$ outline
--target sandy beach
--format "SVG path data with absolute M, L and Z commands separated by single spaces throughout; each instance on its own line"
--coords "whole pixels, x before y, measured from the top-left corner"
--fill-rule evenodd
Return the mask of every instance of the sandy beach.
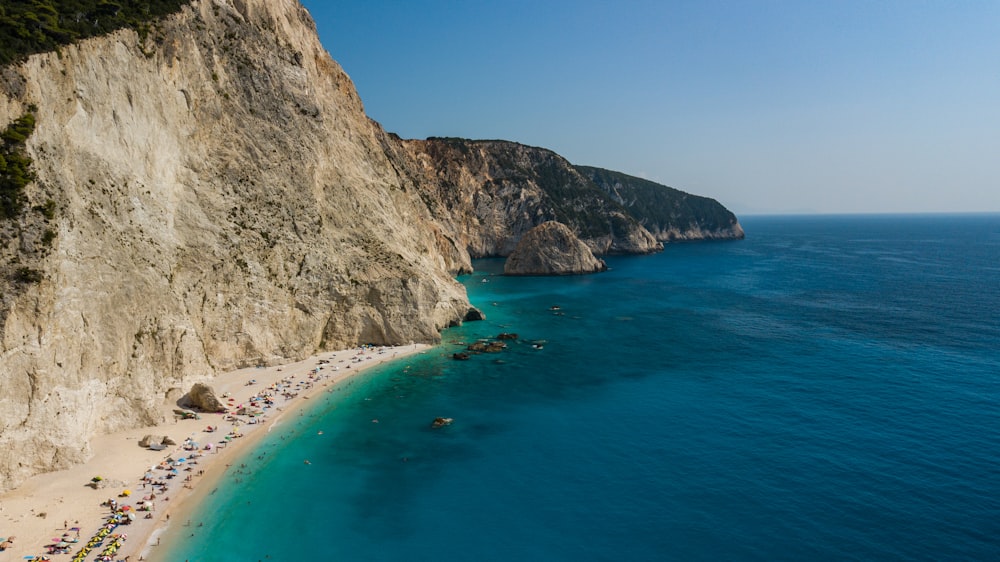
M 86 463 L 64 470 L 32 477 L 18 488 L 0 496 L 0 537 L 13 543 L 0 554 L 0 562 L 47 556 L 53 560 L 96 560 L 117 542 L 115 535 L 126 535 L 111 555 L 111 559 L 133 562 L 150 556 L 157 547 L 156 535 L 172 520 L 179 523 L 188 519 L 188 512 L 224 473 L 233 460 L 257 443 L 278 420 L 310 404 L 310 397 L 370 367 L 429 349 L 428 345 L 416 344 L 398 347 L 358 348 L 320 354 L 298 362 L 263 368 L 248 368 L 226 373 L 207 381 L 221 400 L 230 406 L 230 414 L 198 413 L 198 419 L 184 419 L 174 414 L 178 404 L 166 400 L 162 407 L 167 421 L 157 426 L 143 427 L 95 437 L 91 442 L 94 456 Z M 260 416 L 234 415 L 239 406 L 249 406 L 252 397 L 268 393 L 271 405 L 258 401 Z M 157 451 L 138 445 L 145 435 L 170 438 L 176 444 Z M 116 510 L 124 521 L 134 517 L 129 524 L 108 525 Z M 49 552 L 63 540 L 65 554 Z M 83 558 L 79 556 L 88 543 L 92 545 Z M 95 486 L 92 481 L 97 475 L 102 479 Z

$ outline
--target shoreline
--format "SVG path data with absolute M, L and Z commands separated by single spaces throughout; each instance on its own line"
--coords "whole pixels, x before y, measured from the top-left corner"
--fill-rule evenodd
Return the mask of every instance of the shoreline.
M 67 552 L 74 558 L 106 523 L 113 512 L 104 502 L 113 499 L 137 515 L 134 521 L 111 530 L 109 534 L 127 534 L 127 538 L 112 555 L 114 560 L 156 559 L 157 541 L 173 521 L 184 521 L 225 474 L 233 462 L 256 445 L 282 420 L 313 403 L 309 399 L 368 369 L 430 349 L 428 344 L 412 344 L 404 346 L 352 349 L 321 353 L 300 361 L 263 368 L 252 367 L 224 373 L 206 382 L 232 412 L 237 405 L 249 405 L 251 397 L 271 388 L 273 406 L 263 408 L 263 414 L 252 418 L 242 415 L 199 413 L 199 419 L 176 419 L 176 404 L 166 399 L 162 405 L 165 421 L 160 424 L 93 437 L 91 444 L 95 455 L 88 461 L 72 468 L 34 476 L 17 488 L 0 496 L 0 538 L 15 538 L 12 546 L 0 553 L 0 560 L 26 560 L 32 556 L 49 556 L 54 560 L 71 558 L 49 553 L 48 546 L 63 538 L 72 541 Z M 137 446 L 140 439 L 150 434 L 169 437 L 176 443 L 159 452 Z M 109 538 L 91 549 L 83 561 L 93 560 L 112 543 Z M 138 502 L 154 493 L 152 511 L 139 511 Z M 168 459 L 180 460 L 183 456 L 186 463 L 158 469 Z M 98 489 L 90 486 L 92 477 L 103 476 Z M 198 447 L 185 446 L 187 438 L 199 443 Z M 148 472 L 153 474 L 148 484 L 143 478 Z M 176 476 L 170 476 L 170 468 L 176 468 Z M 218 429 L 212 432 L 204 431 L 210 426 Z M 210 441 L 213 445 L 209 451 L 204 448 Z M 122 496 L 125 489 L 133 494 Z

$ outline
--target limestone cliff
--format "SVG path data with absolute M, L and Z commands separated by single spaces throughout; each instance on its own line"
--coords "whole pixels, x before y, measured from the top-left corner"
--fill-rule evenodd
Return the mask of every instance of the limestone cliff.
M 597 254 L 622 253 L 648 253 L 662 250 L 662 245 L 619 204 L 583 176 L 566 160 L 552 151 L 505 141 L 472 141 L 464 139 L 431 138 L 423 141 L 411 140 L 403 142 L 418 166 L 414 173 L 420 180 L 428 206 L 439 221 L 455 234 L 457 244 L 468 249 L 472 257 L 507 256 L 512 252 L 523 235 L 536 226 L 548 221 L 557 221 L 566 225 Z
M 522 237 L 514 251 L 507 259 L 504 266 L 504 274 L 509 275 L 574 275 L 601 272 L 607 269 L 605 262 L 595 257 L 587 245 L 577 238 L 569 228 L 557 221 L 548 221 L 530 230 Z
M 351 81 L 320 45 L 310 15 L 294 0 L 199 0 L 161 22 L 144 42 L 129 29 L 87 40 L 3 69 L 0 85 L 0 127 L 30 112 L 37 123 L 24 148 L 32 160 L 35 180 L 24 189 L 25 211 L 0 225 L 0 451 L 0 491 L 34 473 L 66 466 L 90 456 L 88 441 L 92 434 L 154 422 L 166 394 L 217 372 L 249 364 L 278 362 L 360 342 L 397 343 L 437 340 L 440 329 L 463 319 L 470 305 L 454 274 L 470 267 L 468 252 L 435 222 L 412 181 L 392 165 L 381 128 L 367 118 Z

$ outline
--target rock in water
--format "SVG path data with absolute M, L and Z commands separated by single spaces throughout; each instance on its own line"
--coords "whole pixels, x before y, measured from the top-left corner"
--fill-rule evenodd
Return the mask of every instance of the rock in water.
M 594 273 L 607 270 L 605 262 L 595 256 L 588 246 L 584 243 L 564 224 L 554 221 L 547 221 L 527 232 L 505 263 L 503 272 L 507 275 L 564 275 Z
M 0 493 L 35 473 L 65 468 L 95 455 L 89 441 L 94 435 L 155 424 L 163 419 L 162 396 L 219 373 L 257 364 L 276 364 L 365 343 L 438 342 L 441 329 L 461 320 L 470 306 L 464 289 L 454 278 L 459 271 L 472 271 L 464 243 L 437 222 L 413 185 L 400 144 L 366 115 L 352 82 L 319 42 L 313 20 L 298 1 L 242 0 L 221 2 L 188 2 L 173 15 L 150 23 L 157 41 L 129 29 L 77 42 L 0 69 L 0 132 L 31 112 L 38 123 L 22 147 L 35 181 L 23 187 L 24 211 L 0 225 Z
M 208 412 L 217 412 L 224 411 L 226 408 L 216 396 L 213 389 L 209 386 L 203 383 L 195 383 L 185 398 L 186 403 L 203 411 Z
M 435 429 L 443 427 L 449 425 L 453 422 L 453 418 L 438 417 L 433 420 L 431 426 Z
M 481 321 L 486 319 L 485 314 L 480 310 L 475 307 L 470 307 L 466 314 L 464 318 L 465 321 Z

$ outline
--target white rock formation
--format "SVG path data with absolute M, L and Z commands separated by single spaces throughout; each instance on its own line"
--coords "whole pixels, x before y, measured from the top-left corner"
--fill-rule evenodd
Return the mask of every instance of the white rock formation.
M 504 266 L 504 275 L 532 276 L 537 275 L 576 275 L 600 272 L 607 269 L 606 263 L 595 256 L 587 245 L 582 241 L 564 224 L 554 221 L 548 221 L 532 229 L 523 236 L 514 251 L 508 257 Z
M 258 363 L 271 363 L 364 342 L 397 343 L 436 341 L 442 328 L 462 320 L 470 306 L 454 273 L 469 269 L 469 256 L 435 225 L 410 180 L 398 173 L 385 148 L 392 141 L 366 114 L 350 80 L 319 43 L 310 15 L 294 0 L 199 0 L 156 27 L 144 43 L 128 29 L 34 57 L 0 75 L 0 128 L 34 107 L 38 126 L 26 145 L 38 179 L 27 187 L 28 208 L 23 217 L 0 226 L 0 323 L 0 492 L 34 473 L 61 468 L 90 456 L 89 438 L 95 433 L 156 422 L 164 396 L 220 371 Z M 18 267 L 40 272 L 40 282 L 15 281 Z M 30 208 L 54 202 L 53 219 Z

